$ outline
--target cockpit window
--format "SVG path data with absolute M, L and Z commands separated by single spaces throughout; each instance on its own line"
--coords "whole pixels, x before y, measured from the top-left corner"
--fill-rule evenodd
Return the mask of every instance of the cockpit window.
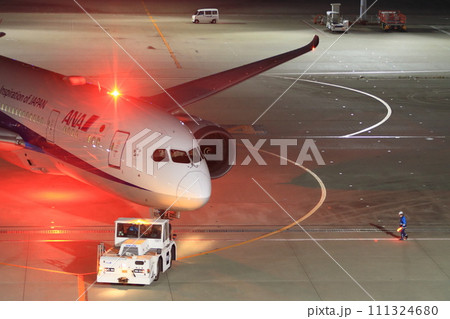
M 164 149 L 156 149 L 153 154 L 152 157 L 155 162 L 169 161 L 166 150 Z
M 193 164 L 192 163 L 196 164 L 200 162 L 203 158 L 200 149 L 196 147 L 187 152 L 180 150 L 176 150 L 174 149 L 170 150 L 170 157 L 174 163 L 189 164 Z M 168 151 L 165 149 L 156 149 L 152 155 L 152 159 L 156 162 L 167 162 L 171 159 L 169 159 Z
M 202 158 L 200 153 L 198 149 L 199 148 L 193 148 L 195 149 L 191 149 L 188 154 L 192 162 L 195 163 L 195 164 L 200 162 Z
M 178 163 L 182 163 L 187 164 L 191 163 L 190 159 L 185 151 L 177 150 L 172 150 L 174 149 L 170 150 L 171 157 L 173 162 Z

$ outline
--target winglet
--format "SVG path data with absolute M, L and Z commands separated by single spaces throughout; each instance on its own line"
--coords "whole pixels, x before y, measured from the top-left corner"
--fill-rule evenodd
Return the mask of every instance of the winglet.
M 175 86 L 165 91 L 174 99 L 171 99 L 165 92 L 151 97 L 146 97 L 142 99 L 158 106 L 170 112 L 178 109 L 180 107 L 172 100 L 175 99 L 182 107 L 217 93 L 259 74 L 313 50 L 319 45 L 319 38 L 316 34 L 311 42 L 300 48 L 281 54 L 251 63 L 242 66 L 218 73 Z

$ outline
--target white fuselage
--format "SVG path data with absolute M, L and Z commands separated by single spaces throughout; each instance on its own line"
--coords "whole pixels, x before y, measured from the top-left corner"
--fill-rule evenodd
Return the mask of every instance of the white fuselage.
M 211 193 L 211 181 L 205 160 L 195 155 L 199 145 L 187 127 L 175 117 L 152 105 L 133 98 L 123 96 L 115 97 L 97 85 L 83 84 L 83 78 L 65 78 L 61 75 L 0 56 L 0 127 L 9 131 L 17 133 L 25 142 L 25 147 L 10 151 L 1 151 L 1 156 L 19 165 L 38 172 L 51 173 L 62 173 L 96 186 L 139 204 L 160 209 L 183 210 L 192 210 L 200 207 L 208 201 Z
M 44 173 L 65 174 L 103 189 L 140 204 L 158 209 L 179 211 L 196 209 L 202 206 L 209 200 L 211 193 L 211 177 L 218 178 L 227 173 L 232 165 L 227 149 L 216 150 L 217 155 L 221 154 L 223 158 L 206 161 L 201 155 L 199 145 L 193 134 L 200 140 L 218 140 L 227 145 L 232 136 L 217 124 L 192 118 L 183 122 L 169 113 L 222 91 L 250 78 L 311 51 L 319 45 L 319 37 L 315 35 L 311 42 L 304 46 L 284 53 L 174 86 L 161 93 L 146 98 L 146 102 L 126 96 L 115 97 L 96 84 L 86 84 L 83 77 L 69 77 L 8 58 L 0 56 L 0 156 L 11 162 L 35 172 Z M 207 146 L 204 154 L 210 154 Z

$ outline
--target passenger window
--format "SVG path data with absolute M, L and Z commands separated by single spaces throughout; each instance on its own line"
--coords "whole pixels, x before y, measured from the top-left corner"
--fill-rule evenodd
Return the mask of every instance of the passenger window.
M 158 149 L 156 150 L 155 150 L 152 156 L 153 160 L 156 162 L 168 161 L 168 159 L 167 154 L 165 149 Z
M 199 15 L 203 15 L 205 13 L 202 11 L 200 11 L 196 14 Z
M 173 162 L 178 163 L 183 163 L 187 164 L 190 163 L 190 159 L 187 154 L 186 152 L 179 150 L 170 150 L 171 157 Z
M 206 15 L 211 15 L 212 14 L 211 11 L 206 11 Z

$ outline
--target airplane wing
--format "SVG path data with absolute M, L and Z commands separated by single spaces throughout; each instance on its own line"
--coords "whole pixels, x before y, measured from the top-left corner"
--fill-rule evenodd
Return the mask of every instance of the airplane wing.
M 272 68 L 304 54 L 316 48 L 319 43 L 319 38 L 316 34 L 310 43 L 300 48 L 275 56 L 215 74 L 198 79 L 166 89 L 169 94 L 163 93 L 149 97 L 143 97 L 142 100 L 158 106 L 169 112 L 173 112 L 181 106 L 185 106 L 215 94 Z
M 16 133 L 6 129 L 2 128 L 0 128 L 0 151 L 11 151 L 23 148 L 25 147 L 25 143 L 21 136 Z

